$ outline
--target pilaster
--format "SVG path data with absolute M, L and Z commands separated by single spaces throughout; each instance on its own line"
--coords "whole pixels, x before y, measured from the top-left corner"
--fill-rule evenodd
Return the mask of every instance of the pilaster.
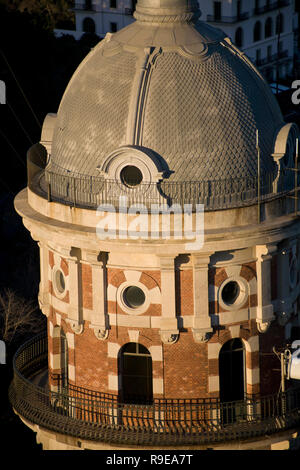
M 194 310 L 193 325 L 192 329 L 195 342 L 205 342 L 209 340 L 209 335 L 213 330 L 211 326 L 211 320 L 209 314 L 209 293 L 208 272 L 210 260 L 210 256 L 214 253 L 204 253 L 191 255 L 193 266 L 193 290 Z
M 39 241 L 38 244 L 40 251 L 40 277 L 39 292 L 38 296 L 39 306 L 44 315 L 48 318 L 50 310 L 49 287 L 48 276 L 49 254 L 49 249 L 46 243 L 42 241 Z
M 92 272 L 92 277 L 93 307 L 90 326 L 94 331 L 96 338 L 103 340 L 108 338 L 108 320 L 106 310 L 106 266 L 108 253 L 91 251 L 85 251 L 83 254 L 83 261 L 86 261 L 91 266 Z
M 256 263 L 257 281 L 257 315 L 256 319 L 258 330 L 263 333 L 267 330 L 271 322 L 275 318 L 274 313 L 274 309 L 271 298 L 271 262 L 272 258 L 277 251 L 277 245 L 258 245 L 256 248 L 256 253 L 257 259 Z
M 162 305 L 162 313 L 160 325 L 160 332 L 162 341 L 167 344 L 174 343 L 178 340 L 179 336 L 178 321 L 176 315 L 176 303 L 175 280 L 175 263 L 174 257 L 166 256 L 161 256 L 160 259 L 161 281 Z

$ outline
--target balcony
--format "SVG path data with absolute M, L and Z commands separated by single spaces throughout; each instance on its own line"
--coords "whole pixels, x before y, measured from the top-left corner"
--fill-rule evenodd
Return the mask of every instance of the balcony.
M 249 12 L 244 12 L 246 13 L 241 13 L 240 15 L 228 17 L 229 16 L 220 16 L 220 17 L 213 15 L 207 15 L 207 22 L 220 23 L 232 24 L 243 21 L 248 20 L 250 15 Z
M 100 176 L 90 176 L 71 173 L 52 164 L 51 168 L 46 167 L 46 157 L 39 143 L 28 150 L 27 163 L 28 186 L 31 191 L 51 202 L 56 202 L 70 206 L 97 210 L 100 205 L 110 204 L 119 207 L 120 197 L 125 198 L 128 205 L 139 204 L 152 210 L 153 205 L 166 206 L 190 204 L 195 210 L 196 204 L 204 204 L 204 211 L 212 211 L 222 209 L 248 206 L 258 203 L 258 192 L 261 202 L 285 196 L 294 189 L 294 172 L 290 170 L 282 170 L 280 175 L 274 163 L 274 170 L 268 173 L 262 173 L 258 181 L 257 175 L 241 178 L 229 178 L 221 180 L 193 181 L 171 181 L 164 179 L 156 183 L 144 181 L 133 187 L 126 185 L 121 181 L 106 179 Z
M 79 3 L 75 3 L 75 4 L 72 10 L 76 12 L 77 11 L 95 12 L 97 11 L 96 8 L 97 7 L 90 2 L 86 2 L 83 4 Z
M 263 6 L 254 9 L 253 12 L 254 15 L 259 15 L 276 10 L 281 8 L 286 7 L 290 5 L 290 1 L 288 0 L 280 0 Z
M 289 59 L 288 50 L 287 50 L 280 52 L 266 57 L 262 59 L 257 60 L 256 63 L 257 66 L 261 66 L 268 65 L 283 59 Z
M 17 352 L 14 359 L 14 377 L 9 390 L 9 397 L 14 410 L 28 421 L 51 431 L 96 442 L 105 441 L 116 444 L 160 446 L 196 445 L 217 442 L 251 438 L 289 429 L 300 424 L 300 387 L 289 389 L 285 392 L 263 397 L 247 395 L 243 401 L 222 403 L 217 398 L 205 399 L 154 399 L 151 404 L 124 404 L 119 402 L 116 395 L 98 392 L 75 386 L 62 387 L 58 376 L 56 379 L 56 391 L 52 391 L 47 384 L 42 387 L 37 378 L 47 374 L 47 335 L 41 335 L 24 344 Z

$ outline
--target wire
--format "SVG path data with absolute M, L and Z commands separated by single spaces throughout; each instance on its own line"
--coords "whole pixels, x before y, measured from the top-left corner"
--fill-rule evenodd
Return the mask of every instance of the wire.
M 31 145 L 33 145 L 33 141 L 32 140 L 24 128 L 21 122 L 17 116 L 11 105 L 7 102 L 6 103 L 13 114 L 15 118 L 19 124 L 22 129 L 24 133 L 28 139 Z
M 14 147 L 8 139 L 6 135 L 1 131 L 1 130 L 0 128 L 0 133 L 5 140 L 15 153 L 20 161 L 25 168 L 26 166 L 24 160 L 22 158 Z
M 8 190 L 9 193 L 14 194 L 16 193 L 0 178 L 0 183 L 2 183 L 4 187 Z
M 34 117 L 40 129 L 41 129 L 41 125 L 36 115 L 21 86 L 9 63 L 8 62 L 8 61 L 2 50 L 0 48 L 0 52 L 4 59 L 8 67 L 18 86 L 24 98 Z

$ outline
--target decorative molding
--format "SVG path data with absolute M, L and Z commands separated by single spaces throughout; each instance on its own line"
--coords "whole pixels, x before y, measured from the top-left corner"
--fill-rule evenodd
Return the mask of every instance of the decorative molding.
M 179 338 L 179 335 L 178 330 L 161 330 L 160 333 L 161 339 L 164 344 L 173 344 L 177 342 Z
M 196 343 L 199 343 L 208 342 L 213 333 L 211 332 L 213 331 L 211 327 L 211 329 L 196 329 L 192 328 L 193 336 Z
M 257 329 L 259 332 L 260 333 L 265 333 L 269 328 L 271 324 L 271 321 L 266 322 L 262 322 L 258 320 L 257 321 Z
M 105 340 L 108 338 L 109 332 L 108 328 L 102 326 L 91 324 L 90 323 L 89 328 L 92 328 L 97 339 L 101 340 Z
M 83 333 L 84 329 L 84 327 L 83 323 L 79 323 L 79 321 L 75 321 L 77 320 L 67 318 L 66 321 L 70 326 L 73 332 L 78 335 Z

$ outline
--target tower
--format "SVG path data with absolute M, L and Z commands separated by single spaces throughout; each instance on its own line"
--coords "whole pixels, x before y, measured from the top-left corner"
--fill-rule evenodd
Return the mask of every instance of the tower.
M 219 441 L 251 438 L 280 431 L 289 433 L 299 422 L 299 389 L 292 383 L 287 392 L 280 391 L 281 378 L 274 349 L 282 347 L 299 331 L 299 232 L 296 160 L 297 125 L 285 124 L 275 99 L 258 71 L 224 34 L 199 20 L 198 2 L 190 0 L 162 1 L 138 0 L 135 14 L 136 22 L 115 34 L 110 34 L 90 52 L 74 74 L 64 94 L 57 115 L 51 113 L 45 118 L 40 142 L 28 151 L 28 187 L 17 195 L 14 206 L 40 247 L 41 273 L 39 303 L 48 320 L 48 335 L 25 344 L 17 354 L 14 381 L 9 392 L 14 409 L 35 432 L 45 448 L 103 448 L 120 445 L 154 447 L 191 445 L 197 448 Z

